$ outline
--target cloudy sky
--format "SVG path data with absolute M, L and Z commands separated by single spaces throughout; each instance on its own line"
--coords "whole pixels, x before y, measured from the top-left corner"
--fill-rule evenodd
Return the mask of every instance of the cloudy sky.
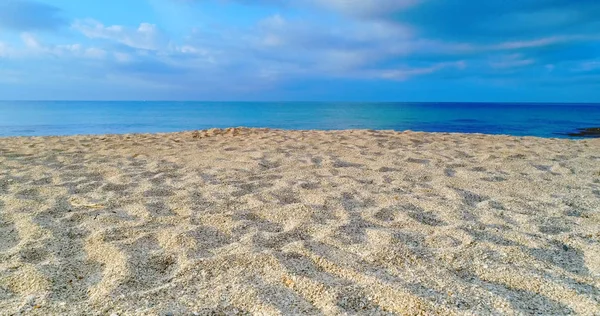
M 505 101 L 600 102 L 600 0 L 253 0 L 113 0 L 91 1 L 69 0 L 0 0 L 0 99 L 151 100 L 196 100 L 411 101 Z

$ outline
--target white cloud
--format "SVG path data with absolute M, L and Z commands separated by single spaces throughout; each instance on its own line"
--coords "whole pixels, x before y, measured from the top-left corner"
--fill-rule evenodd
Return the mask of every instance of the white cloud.
M 86 48 L 84 52 L 84 56 L 91 58 L 101 59 L 105 58 L 106 54 L 107 54 L 105 50 L 97 48 Z
M 10 54 L 10 47 L 6 44 L 2 42 L 0 42 L 0 57 L 8 57 Z
M 201 48 L 193 45 L 185 44 L 180 46 L 176 45 L 171 45 L 169 48 L 170 51 L 175 53 L 179 53 L 190 56 L 196 56 L 207 57 L 211 56 L 211 50 L 205 48 Z M 168 55 L 169 51 L 164 54 Z
M 102 59 L 106 57 L 106 51 L 102 49 L 93 47 L 87 48 L 84 47 L 80 44 L 73 44 L 71 45 L 58 45 L 51 49 L 56 55 L 69 55 L 86 58 L 93 59 Z
M 134 48 L 149 50 L 157 50 L 164 48 L 165 42 L 162 34 L 154 24 L 142 23 L 136 28 L 129 28 L 119 25 L 106 26 L 95 20 L 88 19 L 86 20 L 79 20 L 74 23 L 72 27 L 91 39 L 105 39 L 115 41 Z
M 393 25 L 380 21 L 355 21 L 341 25 L 323 26 L 309 23 L 305 20 L 288 20 L 280 15 L 273 15 L 259 22 L 248 43 L 262 52 L 264 56 L 273 56 L 273 60 L 312 65 L 320 70 L 334 71 L 338 73 L 355 69 L 383 59 L 407 55 L 412 48 L 411 31 L 398 25 Z
M 74 57 L 90 59 L 103 59 L 106 55 L 106 51 L 102 49 L 94 47 L 85 47 L 80 44 L 66 44 L 60 45 L 42 44 L 32 33 L 21 33 L 21 39 L 25 45 L 26 50 L 18 53 L 19 56 L 42 55 L 50 55 L 58 57 Z
M 466 63 L 463 61 L 458 61 L 454 62 L 449 62 L 434 64 L 428 67 L 412 68 L 408 68 L 389 70 L 384 70 L 375 72 L 375 77 L 386 79 L 401 80 L 406 80 L 412 77 L 423 75 L 431 74 L 447 68 L 453 68 L 459 70 L 466 68 Z
M 526 58 L 521 54 L 512 54 L 504 56 L 495 61 L 490 62 L 490 67 L 497 69 L 505 69 L 522 67 L 531 65 L 537 62 L 531 58 Z
M 600 36 L 569 35 L 567 36 L 553 36 L 529 40 L 515 41 L 505 42 L 498 44 L 489 46 L 488 48 L 498 50 L 505 50 L 541 47 L 559 43 L 579 41 L 595 41 L 600 40 Z
M 422 1 L 416 0 L 380 0 L 376 1 L 362 0 L 313 0 L 314 3 L 320 6 L 345 14 L 362 17 L 370 17 L 379 16 L 411 7 Z
M 205 51 L 189 45 L 182 45 L 184 46 L 175 47 L 175 50 L 182 53 L 187 54 L 204 54 L 205 52 Z
M 260 25 L 267 28 L 279 29 L 285 26 L 286 25 L 286 21 L 280 14 L 276 14 L 274 15 L 266 18 L 259 22 L 259 26 Z
M 125 53 L 118 52 L 114 52 L 113 55 L 115 59 L 119 62 L 126 63 L 124 62 L 129 62 L 134 58 L 130 55 Z
M 592 60 L 590 61 L 586 61 L 582 62 L 577 66 L 572 70 L 586 72 L 595 70 L 600 69 L 600 60 Z
M 36 50 L 41 48 L 41 45 L 33 35 L 29 33 L 22 33 L 21 36 L 21 38 L 23 42 L 26 46 L 27 48 L 34 49 Z

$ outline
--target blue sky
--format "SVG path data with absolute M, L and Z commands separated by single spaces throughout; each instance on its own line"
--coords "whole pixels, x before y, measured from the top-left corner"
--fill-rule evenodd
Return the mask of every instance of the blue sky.
M 453 101 L 600 102 L 600 1 L 596 0 L 370 0 L 114 0 L 92 1 L 68 0 L 0 0 L 0 99 L 149 100 L 380 101 Z

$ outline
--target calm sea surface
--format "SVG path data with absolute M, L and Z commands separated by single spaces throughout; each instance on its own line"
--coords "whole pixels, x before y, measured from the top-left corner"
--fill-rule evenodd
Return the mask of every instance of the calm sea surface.
M 65 102 L 61 101 L 39 102 L 24 102 L 2 101 L 0 105 L 0 136 L 14 136 L 135 133 L 162 132 L 244 126 L 289 129 L 384 129 L 438 132 L 451 132 L 505 134 L 521 136 L 562 137 L 559 133 L 571 132 L 578 128 L 600 127 L 600 104 L 442 103 L 296 103 L 290 102 L 272 103 L 250 102 L 241 103 L 189 102 Z

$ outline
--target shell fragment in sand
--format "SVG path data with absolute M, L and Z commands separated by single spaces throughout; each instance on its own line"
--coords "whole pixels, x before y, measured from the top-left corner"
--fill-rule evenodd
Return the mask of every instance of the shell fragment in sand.
M 75 207 L 84 207 L 96 209 L 104 208 L 104 205 L 100 204 L 93 203 L 89 203 L 80 199 L 75 197 L 71 197 L 69 200 L 70 204 Z

